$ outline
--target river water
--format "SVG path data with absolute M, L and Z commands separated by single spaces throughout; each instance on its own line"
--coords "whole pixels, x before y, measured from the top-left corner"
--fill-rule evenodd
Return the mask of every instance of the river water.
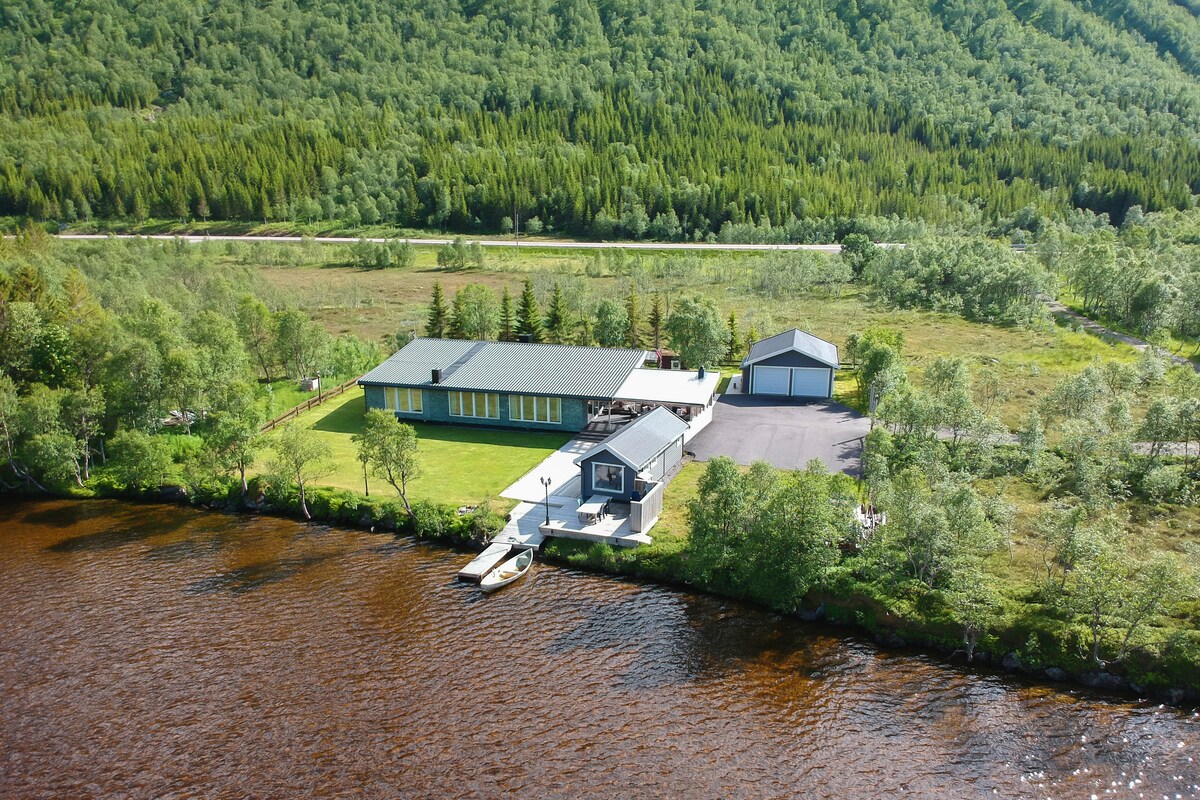
M 488 598 L 453 577 L 468 555 L 387 536 L 267 519 L 222 516 L 165 506 L 46 501 L 0 507 L 0 798 L 169 797 L 497 797 L 510 794 L 533 798 L 1196 797 L 1200 792 L 1200 720 L 1195 713 L 1027 684 L 1007 675 L 967 673 L 924 657 L 880 651 L 869 643 L 716 599 L 538 564 L 524 580 Z

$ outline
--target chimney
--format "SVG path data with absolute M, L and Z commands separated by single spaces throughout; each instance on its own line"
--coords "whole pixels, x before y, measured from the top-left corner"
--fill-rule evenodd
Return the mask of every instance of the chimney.
M 431 372 L 431 384 L 439 384 L 442 379 L 442 370 L 437 368 L 433 368 Z
M 520 343 L 532 343 L 532 334 L 519 334 L 517 337 L 517 341 Z
M 705 366 L 701 365 L 698 371 L 698 379 L 703 380 L 706 375 Z

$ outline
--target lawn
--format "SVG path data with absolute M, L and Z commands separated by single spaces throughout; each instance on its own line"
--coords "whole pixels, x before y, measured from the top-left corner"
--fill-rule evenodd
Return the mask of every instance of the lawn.
M 416 424 L 423 474 L 412 484 L 410 499 L 422 499 L 455 505 L 473 504 L 492 499 L 570 438 L 564 434 L 557 434 Z M 327 444 L 334 471 L 317 482 L 323 485 L 363 491 L 362 466 L 351 438 L 361 430 L 363 415 L 363 396 L 360 390 L 352 389 L 342 395 L 303 414 L 290 424 L 311 428 Z M 395 491 L 380 479 L 372 477 L 370 481 L 372 492 L 391 496 Z M 267 451 L 257 467 L 264 470 L 271 455 Z

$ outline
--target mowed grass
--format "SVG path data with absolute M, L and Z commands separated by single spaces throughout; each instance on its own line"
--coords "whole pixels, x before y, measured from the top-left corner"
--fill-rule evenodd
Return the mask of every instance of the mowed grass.
M 456 505 L 471 504 L 494 500 L 501 492 L 570 438 L 560 434 L 430 425 L 414 424 L 418 434 L 422 474 L 411 486 L 410 500 L 425 500 Z M 364 399 L 360 390 L 351 390 L 303 414 L 289 424 L 310 428 L 326 444 L 333 471 L 316 482 L 321 485 L 363 491 L 362 465 L 351 437 L 361 431 L 364 412 Z M 394 496 L 394 490 L 382 480 L 371 476 L 370 483 L 372 494 Z M 258 472 L 266 469 L 272 454 L 268 451 L 259 459 Z
M 698 484 L 707 466 L 705 462 L 692 461 L 685 464 L 666 488 L 663 499 L 663 508 L 659 519 L 652 532 L 656 546 L 669 547 L 673 549 L 680 549 L 686 544 L 689 529 L 688 514 L 688 503 L 698 495 Z

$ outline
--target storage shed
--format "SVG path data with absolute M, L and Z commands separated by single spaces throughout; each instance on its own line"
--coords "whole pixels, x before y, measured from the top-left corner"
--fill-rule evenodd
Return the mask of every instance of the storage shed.
M 831 398 L 833 393 L 834 372 L 839 366 L 837 346 L 796 328 L 754 343 L 745 359 L 741 362 L 743 394 L 807 398 Z
M 599 495 L 615 500 L 624 501 L 641 498 L 647 490 L 663 480 L 682 460 L 684 434 L 690 426 L 666 408 L 659 407 L 626 425 L 574 461 L 581 467 L 581 498 L 585 499 Z

